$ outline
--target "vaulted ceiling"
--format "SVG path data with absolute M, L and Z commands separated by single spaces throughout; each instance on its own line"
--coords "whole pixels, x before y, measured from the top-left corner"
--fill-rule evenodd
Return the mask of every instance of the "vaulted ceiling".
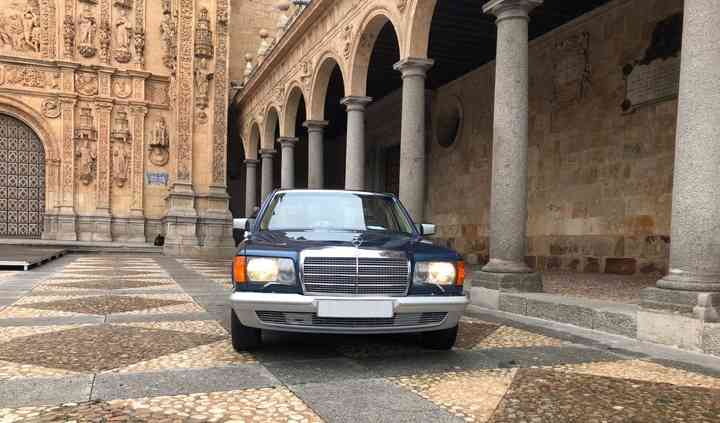
M 482 6 L 478 0 L 438 0 L 431 26 L 429 52 L 429 57 L 435 60 L 435 65 L 428 74 L 428 88 L 435 89 L 493 60 L 496 52 L 496 34 L 495 17 L 482 13 Z M 395 32 L 390 25 L 386 25 L 377 40 L 371 61 L 368 82 L 368 94 L 377 99 L 399 88 L 401 84 L 400 76 L 392 67 L 399 57 Z M 610 0 L 545 0 L 544 4 L 532 11 L 530 23 L 530 38 L 534 39 L 608 2 Z

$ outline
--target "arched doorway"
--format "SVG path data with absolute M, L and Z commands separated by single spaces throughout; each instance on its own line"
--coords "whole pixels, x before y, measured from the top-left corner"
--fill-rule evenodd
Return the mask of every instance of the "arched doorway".
M 45 152 L 41 141 L 35 132 L 23 122 L 11 116 L 0 114 L 0 237 L 19 238 L 40 238 L 43 230 L 43 223 L 45 207 Z

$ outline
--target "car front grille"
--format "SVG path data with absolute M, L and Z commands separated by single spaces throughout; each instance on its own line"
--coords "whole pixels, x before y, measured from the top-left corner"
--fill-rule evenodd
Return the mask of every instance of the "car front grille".
M 401 296 L 407 293 L 409 281 L 409 263 L 406 258 L 374 257 L 312 257 L 305 257 L 302 263 L 302 280 L 305 292 L 309 294 L 330 295 L 362 295 Z
M 440 325 L 447 318 L 447 312 L 441 312 L 409 313 L 398 314 L 390 318 L 335 318 L 319 317 L 313 313 L 304 313 L 273 311 L 256 311 L 256 315 L 263 324 L 291 326 L 320 327 L 353 328 L 409 327 Z

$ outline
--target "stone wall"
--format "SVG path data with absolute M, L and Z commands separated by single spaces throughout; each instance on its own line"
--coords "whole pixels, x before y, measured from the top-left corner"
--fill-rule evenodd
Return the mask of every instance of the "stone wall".
M 244 55 L 249 54 L 256 56 L 260 41 L 259 33 L 261 29 L 266 29 L 273 37 L 278 20 L 279 12 L 276 8 L 278 0 L 232 0 L 232 6 L 230 32 L 230 55 L 231 59 L 230 68 L 230 80 L 242 80 L 245 67 Z
M 621 106 L 624 96 L 623 65 L 643 57 L 657 22 L 682 10 L 682 0 L 620 0 L 607 5 L 530 43 L 530 123 L 528 253 L 530 263 L 540 269 L 616 273 L 621 274 L 666 272 L 669 242 L 673 159 L 677 102 L 672 100 L 641 107 L 631 113 L 623 113 Z M 433 130 L 429 148 L 428 203 L 426 216 L 439 225 L 439 238 L 466 254 L 471 261 L 483 261 L 489 252 L 487 242 L 492 148 L 493 62 L 435 91 L 432 106 Z M 567 47 L 584 43 L 583 33 L 587 33 L 587 67 L 579 76 L 556 71 L 567 55 L 577 51 Z M 460 130 L 454 144 L 445 148 L 438 143 L 439 129 L 459 104 L 462 111 Z
M 44 239 L 151 242 L 160 232 L 167 234 L 168 198 L 177 182 L 187 182 L 191 188 L 187 197 L 193 209 L 182 217 L 192 216 L 192 230 L 199 234 L 227 224 L 227 200 L 213 192 L 224 191 L 228 76 L 228 0 L 10 0 L 0 14 L 0 113 L 16 117 L 30 126 L 42 141 L 46 156 Z M 200 246 L 211 246 L 201 238 Z

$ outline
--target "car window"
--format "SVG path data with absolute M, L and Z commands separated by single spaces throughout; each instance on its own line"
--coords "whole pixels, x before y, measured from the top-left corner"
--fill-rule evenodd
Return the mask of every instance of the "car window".
M 412 225 L 407 219 L 399 205 L 390 197 L 349 193 L 292 192 L 276 194 L 272 200 L 262 218 L 260 230 L 325 230 L 378 231 L 408 233 L 413 233 Z

